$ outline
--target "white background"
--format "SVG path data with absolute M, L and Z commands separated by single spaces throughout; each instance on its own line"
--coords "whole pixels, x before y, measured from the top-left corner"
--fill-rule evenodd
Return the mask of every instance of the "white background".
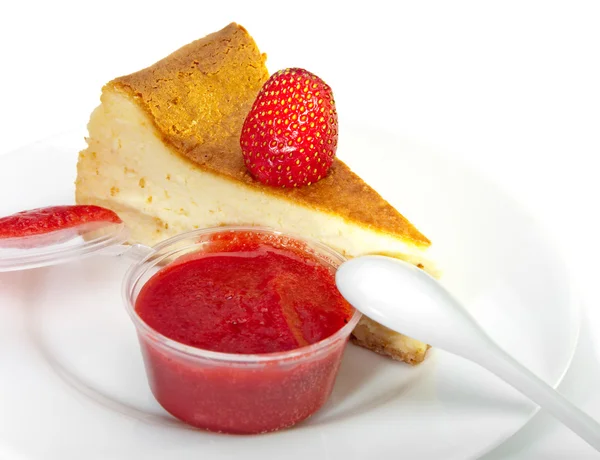
M 101 86 L 114 77 L 145 67 L 182 45 L 235 21 L 245 26 L 268 56 L 269 71 L 291 66 L 304 67 L 322 76 L 333 88 L 341 118 L 373 125 L 442 149 L 499 184 L 540 220 L 562 249 L 575 272 L 588 310 L 579 354 L 561 390 L 600 419 L 600 373 L 592 342 L 600 335 L 599 305 L 600 261 L 600 169 L 597 159 L 600 154 L 600 2 L 390 2 L 376 1 L 333 3 L 302 0 L 271 2 L 200 1 L 122 2 L 3 2 L 0 7 L 0 154 L 60 132 L 79 129 L 83 136 L 90 111 L 97 105 Z M 520 459 L 597 458 L 583 442 L 546 416 L 538 415 L 524 430 L 485 459 Z

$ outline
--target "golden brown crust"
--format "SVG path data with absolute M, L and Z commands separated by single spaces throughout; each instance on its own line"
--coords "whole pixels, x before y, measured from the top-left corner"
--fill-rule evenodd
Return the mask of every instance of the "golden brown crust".
M 417 365 L 424 361 L 427 355 L 427 352 L 431 347 L 427 344 L 425 350 L 420 350 L 416 351 L 405 348 L 393 347 L 383 341 L 377 335 L 371 335 L 359 338 L 352 334 L 350 339 L 352 343 L 386 357 L 412 365 Z
M 220 31 L 188 44 L 150 67 L 112 81 L 104 88 L 124 92 L 149 114 L 165 143 L 203 169 L 309 207 L 333 213 L 373 229 L 406 239 L 417 245 L 426 246 L 430 243 L 412 224 L 355 174 L 341 161 L 336 159 L 327 177 L 315 184 L 291 190 L 265 186 L 252 178 L 244 165 L 239 142 L 242 125 L 258 92 L 269 76 L 265 64 L 266 56 L 259 51 L 252 38 L 242 26 L 232 23 Z
M 411 365 L 417 365 L 424 361 L 427 354 L 427 352 L 412 353 L 402 349 L 390 347 L 376 339 L 378 338 L 373 335 L 369 341 L 356 338 L 355 336 L 351 336 L 351 342 L 359 346 L 384 356 L 394 359 L 394 360 L 404 362 Z M 428 344 L 427 349 L 428 351 L 430 347 Z
M 261 54 L 250 35 L 242 27 L 232 23 L 220 31 L 188 44 L 151 66 L 127 76 L 120 77 L 108 83 L 106 87 L 127 93 L 142 108 L 148 113 L 165 141 L 175 147 L 178 151 L 197 163 L 217 166 L 225 160 L 224 171 L 231 168 L 230 160 L 238 145 L 242 124 L 258 92 L 269 76 L 265 64 L 266 56 Z

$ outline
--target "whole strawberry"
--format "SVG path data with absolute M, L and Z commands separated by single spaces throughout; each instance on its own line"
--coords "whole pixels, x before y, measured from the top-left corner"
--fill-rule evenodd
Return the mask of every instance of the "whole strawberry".
M 333 162 L 336 153 L 338 137 L 338 122 L 333 95 L 330 87 L 317 76 L 303 69 L 289 68 L 277 72 L 271 76 L 261 89 L 254 104 L 243 125 L 240 142 L 246 166 L 253 176 L 264 184 L 283 187 L 294 187 L 312 184 L 326 176 Z

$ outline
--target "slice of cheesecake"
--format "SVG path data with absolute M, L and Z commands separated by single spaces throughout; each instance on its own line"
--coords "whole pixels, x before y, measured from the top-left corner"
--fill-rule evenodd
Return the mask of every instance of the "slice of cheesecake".
M 253 179 L 245 168 L 239 144 L 241 127 L 259 90 L 268 77 L 265 60 L 250 35 L 239 25 L 231 24 L 222 30 L 185 46 L 152 66 L 130 75 L 113 80 L 103 88 L 100 106 L 93 112 L 89 125 L 88 148 L 80 153 L 77 168 L 76 203 L 100 205 L 116 211 L 131 231 L 131 241 L 151 245 L 187 230 L 231 224 L 266 226 L 314 238 L 351 257 L 367 254 L 383 254 L 401 258 L 430 271 L 431 266 L 424 253 L 430 243 L 413 225 L 341 161 L 336 159 L 327 177 L 312 185 L 293 189 L 285 189 L 266 186 Z M 379 353 L 413 364 L 424 360 L 428 345 L 393 332 L 365 317 L 354 331 L 353 341 Z

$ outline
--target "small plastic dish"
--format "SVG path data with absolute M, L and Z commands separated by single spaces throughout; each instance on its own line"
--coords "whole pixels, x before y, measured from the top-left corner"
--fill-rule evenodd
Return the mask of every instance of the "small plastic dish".
M 117 247 L 128 239 L 128 231 L 123 223 L 94 222 L 75 227 L 58 230 L 48 233 L 38 235 L 0 240 L 0 272 L 24 270 L 59 264 L 84 257 L 94 255 L 106 249 Z M 121 252 L 125 250 L 125 247 L 121 247 Z
M 264 354 L 232 354 L 203 350 L 174 341 L 152 329 L 137 315 L 135 308 L 136 299 L 142 287 L 158 270 L 185 255 L 199 251 L 208 251 L 217 233 L 256 232 L 266 235 L 276 235 L 292 239 L 295 245 L 299 243 L 333 271 L 345 261 L 344 257 L 323 244 L 293 235 L 280 233 L 271 229 L 252 227 L 221 227 L 194 231 L 176 236 L 156 245 L 151 253 L 130 268 L 124 280 L 123 291 L 126 308 L 136 328 L 150 387 L 157 401 L 172 415 L 191 425 L 212 431 L 241 434 L 264 433 L 289 427 L 312 415 L 326 402 L 331 392 L 349 336 L 362 315 L 356 310 L 345 326 L 329 337 L 311 345 L 284 352 Z

